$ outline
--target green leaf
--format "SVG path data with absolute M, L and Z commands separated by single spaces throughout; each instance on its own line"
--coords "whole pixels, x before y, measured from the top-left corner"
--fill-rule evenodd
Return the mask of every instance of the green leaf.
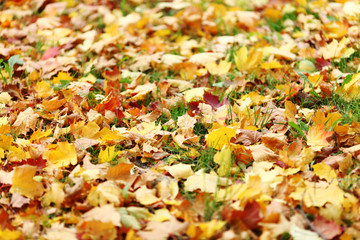
M 138 230 L 142 227 L 141 226 L 139 222 L 136 217 L 133 216 L 128 214 L 128 213 L 125 209 L 121 209 L 119 210 L 121 217 L 121 223 L 125 226 L 123 227 L 129 228 L 133 228 L 134 230 Z
M 352 80 L 353 74 L 350 74 L 346 76 L 342 84 L 341 88 L 342 88 Z
M 21 61 L 20 59 L 20 55 L 13 55 L 15 56 L 11 56 L 8 61 L 8 63 L 11 73 L 13 70 L 13 68 L 16 63 L 20 65 L 24 64 L 23 63 L 22 59 Z

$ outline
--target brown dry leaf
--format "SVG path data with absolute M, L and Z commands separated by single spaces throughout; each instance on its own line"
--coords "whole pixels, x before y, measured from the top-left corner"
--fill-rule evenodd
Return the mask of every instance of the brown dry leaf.
M 261 138 L 263 134 L 263 133 L 257 131 L 251 130 L 240 129 L 236 131 L 237 136 L 235 139 L 235 143 L 242 143 L 242 145 L 247 146 L 252 145 L 258 142 Z
M 142 238 L 140 239 L 150 240 L 155 239 L 164 240 L 168 238 L 170 234 L 181 234 L 185 232 L 187 228 L 188 224 L 189 223 L 184 223 L 179 221 L 173 216 L 171 216 L 170 220 L 165 222 L 160 223 L 162 222 L 153 221 L 149 222 L 144 230 L 138 232 L 138 235 Z
M 14 129 L 14 131 L 18 134 L 22 134 L 26 135 L 26 133 L 30 130 L 35 130 L 37 120 L 39 116 L 39 115 L 35 113 L 33 109 L 30 107 L 29 106 L 26 110 L 20 113 L 19 114 L 16 119 L 16 120 L 13 125 Z
M 264 134 L 261 138 L 262 143 L 264 143 L 264 145 L 272 149 L 279 149 L 277 150 L 283 149 L 283 147 L 287 145 L 287 140 L 285 135 L 276 133 L 266 133 L 268 134 Z
M 247 147 L 251 152 L 253 157 L 254 161 L 275 161 L 279 156 L 276 154 L 269 148 L 262 144 L 258 145 L 255 145 Z

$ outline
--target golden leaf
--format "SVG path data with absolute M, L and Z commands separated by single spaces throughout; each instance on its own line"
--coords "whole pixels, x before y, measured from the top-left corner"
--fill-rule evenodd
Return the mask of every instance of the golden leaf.
M 42 195 L 44 191 L 44 188 L 41 182 L 38 182 L 33 179 L 36 173 L 36 167 L 34 166 L 27 165 L 23 165 L 19 167 L 14 168 L 16 169 L 12 178 L 12 186 L 10 190 L 11 194 L 15 192 L 23 195 L 29 198 L 31 198 L 38 197 Z
M 76 150 L 74 145 L 67 142 L 58 142 L 55 149 L 45 151 L 42 157 L 58 167 L 67 167 L 71 164 L 72 165 L 76 165 L 77 163 L 77 155 Z
M 41 98 L 45 98 L 51 96 L 55 93 L 53 89 L 51 88 L 49 83 L 45 81 L 40 81 L 42 82 L 37 82 L 36 87 L 35 85 L 36 96 Z
M 231 138 L 235 137 L 236 135 L 236 129 L 234 129 L 230 127 L 221 126 L 221 127 L 210 132 L 207 136 L 206 140 L 207 146 L 212 147 L 218 150 L 222 149 L 224 145 L 229 145 L 230 143 Z

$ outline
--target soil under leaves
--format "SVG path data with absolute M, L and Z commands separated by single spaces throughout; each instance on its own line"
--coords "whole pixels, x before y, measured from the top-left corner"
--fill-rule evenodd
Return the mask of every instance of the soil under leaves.
M 10 0 L 1 2 L 0 26 L 0 189 L 0 239 L 239 239 L 339 239 L 343 240 L 360 239 L 359 185 L 360 131 L 359 113 L 360 77 L 359 68 L 360 1 L 300 1 L 259 0 L 189 1 L 184 0 L 164 1 L 96 1 Z

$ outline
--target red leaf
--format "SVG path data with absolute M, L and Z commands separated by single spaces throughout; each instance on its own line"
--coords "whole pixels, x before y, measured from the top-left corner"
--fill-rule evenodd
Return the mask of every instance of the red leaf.
M 118 83 L 121 76 L 121 73 L 118 68 L 119 67 L 115 66 L 114 67 L 112 71 L 105 71 L 101 73 L 103 74 L 101 74 L 106 80 L 115 81 L 115 79 Z
M 101 114 L 105 115 L 104 114 L 107 109 L 108 110 L 114 112 L 115 112 L 117 108 L 121 105 L 120 98 L 118 97 L 114 97 L 110 96 L 110 97 L 105 99 L 99 104 L 95 107 L 95 110 Z
M 263 216 L 260 210 L 260 206 L 256 201 L 252 201 L 247 203 L 243 211 L 233 210 L 229 207 L 224 208 L 223 212 L 222 213 L 223 217 L 228 221 L 235 223 L 241 220 L 243 228 L 244 227 L 246 227 L 250 229 L 255 229 L 259 227 L 258 224 L 263 218 Z
M 25 161 L 23 161 L 23 164 L 27 164 L 32 166 L 36 166 L 38 171 L 39 170 L 40 170 L 46 167 L 46 160 L 45 160 L 41 157 L 39 157 L 39 158 L 35 160 L 36 159 L 28 159 Z
M 255 201 L 254 201 L 250 203 L 249 202 L 247 203 L 244 210 L 241 215 L 242 215 L 242 220 L 245 225 L 251 229 L 254 229 L 258 227 L 258 223 L 263 219 L 262 213 L 260 211 L 260 205 Z
M 59 47 L 53 47 L 55 48 L 50 48 L 46 50 L 41 58 L 41 60 L 46 60 L 50 58 L 52 58 L 60 54 L 59 49 L 61 48 Z
M 342 233 L 342 228 L 340 225 L 336 224 L 334 220 L 332 220 L 330 221 L 319 215 L 318 215 L 313 223 L 314 227 L 327 239 L 332 239 Z
M 323 67 L 331 65 L 331 63 L 326 60 L 322 57 L 320 58 L 315 58 L 315 63 L 318 70 L 321 70 Z
M 214 95 L 209 92 L 205 91 L 204 95 L 204 99 L 206 103 L 210 105 L 213 109 L 216 109 L 222 106 L 227 103 L 227 98 L 223 98 L 223 102 L 222 100 L 221 104 L 218 97 Z
M 195 102 L 191 102 L 189 103 L 189 107 L 188 114 L 193 117 L 196 115 L 200 114 L 200 110 L 198 106 L 199 106 L 200 103 L 204 103 L 202 101 L 199 101 Z

